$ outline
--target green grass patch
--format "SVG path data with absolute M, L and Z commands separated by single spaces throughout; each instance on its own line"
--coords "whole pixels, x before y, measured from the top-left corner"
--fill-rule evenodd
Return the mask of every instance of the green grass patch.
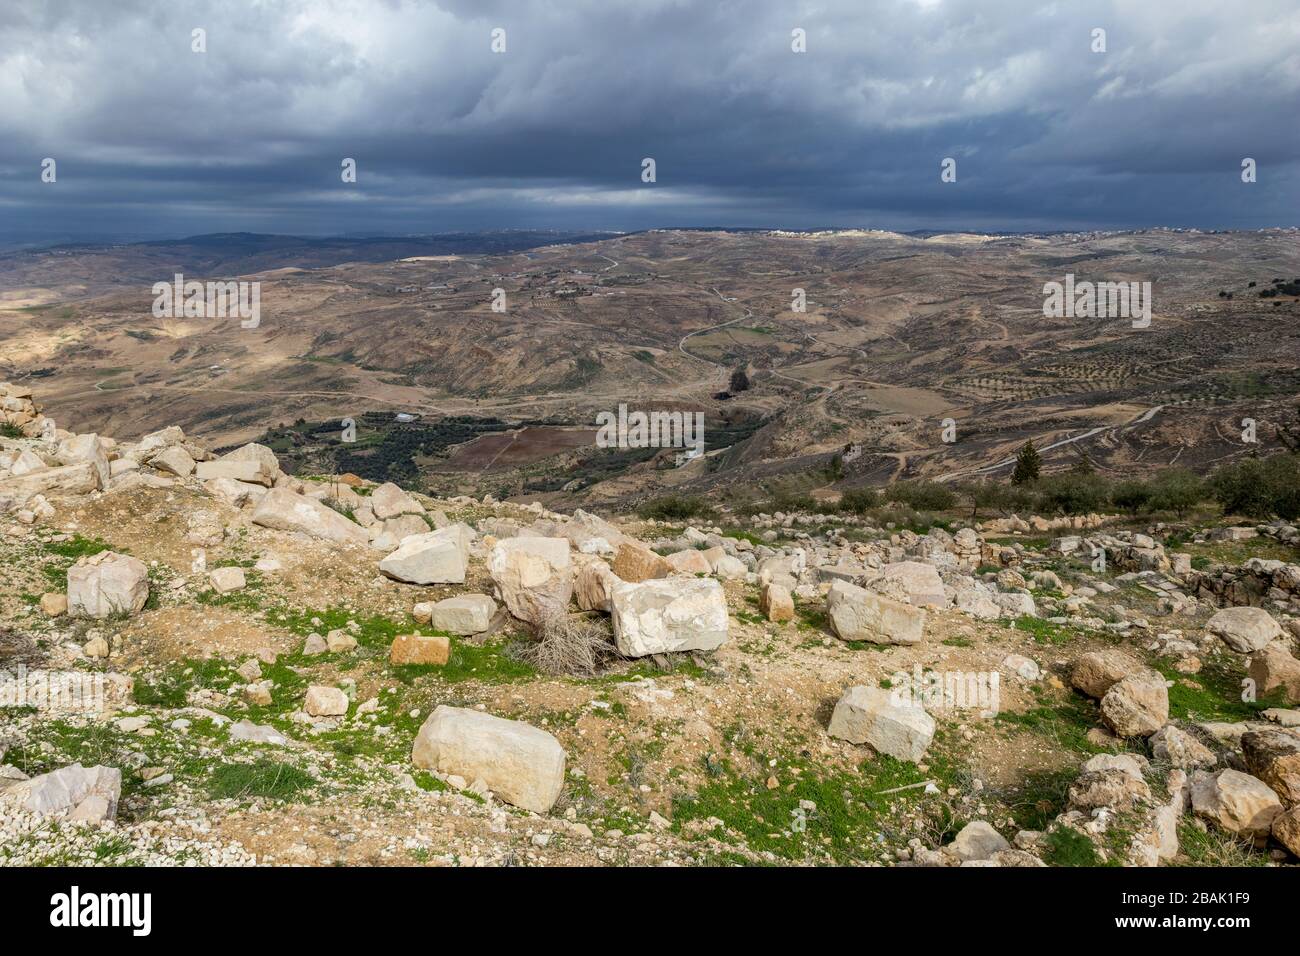
M 1021 615 L 1011 624 L 1014 628 L 1031 634 L 1036 642 L 1040 644 L 1060 645 L 1068 643 L 1076 634 L 1066 626 L 1054 624 L 1044 619 L 1027 615 Z
M 1087 739 L 1087 731 L 1099 725 L 1097 707 L 1076 694 L 1058 703 L 1040 696 L 1038 705 L 1022 712 L 999 711 L 994 720 L 1005 726 L 1024 729 L 1050 739 L 1059 747 L 1081 753 L 1094 754 L 1103 751 Z
M 1260 712 L 1270 707 L 1288 707 L 1283 690 L 1279 689 L 1254 701 L 1243 701 L 1242 672 L 1238 671 L 1223 658 L 1210 658 L 1196 675 L 1185 675 L 1178 672 L 1168 662 L 1157 662 L 1156 667 L 1173 684 L 1168 689 L 1170 718 L 1194 721 L 1212 721 L 1235 722 L 1258 719 Z
M 901 847 L 914 832 L 895 823 L 908 809 L 931 806 L 938 815 L 932 826 L 943 835 L 955 834 L 957 826 L 921 787 L 889 794 L 880 792 L 936 778 L 942 788 L 953 773 L 943 758 L 931 754 L 928 771 L 920 771 L 916 765 L 886 757 L 865 761 L 853 772 L 825 773 L 815 764 L 804 760 L 778 761 L 779 769 L 773 771 L 782 782 L 777 788 L 768 790 L 766 761 L 758 761 L 758 773 L 741 772 L 727 759 L 705 758 L 704 766 L 711 779 L 693 793 L 674 796 L 674 827 L 679 833 L 690 820 L 721 819 L 727 831 L 736 831 L 749 851 L 770 852 L 785 860 L 849 863 L 875 859 L 886 849 Z M 712 835 L 721 840 L 736 839 L 735 834 L 714 830 Z M 811 801 L 815 810 L 801 806 L 801 801 Z
M 1061 826 L 1046 834 L 1042 859 L 1051 866 L 1066 867 L 1096 867 L 1104 865 L 1101 857 L 1092 841 L 1085 835 L 1069 827 Z
M 207 781 L 207 789 L 211 799 L 241 799 L 254 797 L 281 800 L 287 800 L 316 786 L 318 782 L 312 775 L 289 764 L 267 759 L 262 759 L 249 764 L 237 763 L 221 765 L 214 770 Z

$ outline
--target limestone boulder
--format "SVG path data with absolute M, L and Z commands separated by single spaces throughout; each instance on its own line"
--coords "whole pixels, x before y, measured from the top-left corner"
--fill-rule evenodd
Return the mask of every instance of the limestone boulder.
M 258 443 L 248 443 L 216 459 L 216 463 L 250 463 L 256 466 L 250 477 L 243 477 L 233 474 L 227 476 L 272 488 L 282 473 L 277 457 L 271 449 Z M 214 474 L 206 477 L 220 477 Z
M 1246 769 L 1274 790 L 1286 807 L 1300 804 L 1300 735 L 1280 729 L 1246 732 L 1241 739 L 1241 746 Z
M 196 463 L 186 450 L 181 445 L 172 445 L 150 458 L 148 464 L 157 469 L 174 475 L 181 478 L 187 477 L 193 473 L 196 467 Z
M 337 543 L 367 544 L 369 537 L 365 529 L 322 503 L 282 487 L 268 490 L 254 510 L 250 519 L 254 524 L 271 529 L 301 533 L 312 537 Z
M 612 571 L 623 581 L 629 583 L 637 583 L 648 580 L 668 577 L 675 570 L 665 559 L 644 545 L 629 539 L 619 544 L 612 565 Z
M 441 531 L 434 531 L 405 537 L 397 548 L 379 562 L 379 570 L 387 576 L 402 582 L 423 585 L 439 583 L 463 583 L 466 575 L 466 559 L 458 542 Z
M 1169 705 L 1167 685 L 1164 677 L 1158 672 L 1146 669 L 1122 678 L 1111 686 L 1101 700 L 1101 712 L 1104 720 L 1117 735 L 1123 737 L 1150 737 L 1169 722 Z
M 921 642 L 924 636 L 925 618 L 924 610 L 882 596 L 842 580 L 837 580 L 832 584 L 827 596 L 827 610 L 833 633 L 844 641 L 868 641 L 879 644 L 913 644 Z
M 906 595 L 908 604 L 920 607 L 944 607 L 948 603 L 941 578 L 936 568 L 931 564 L 915 561 L 902 561 L 884 565 L 880 570 L 879 577 L 869 583 L 873 588 L 880 582 L 894 586 Z M 897 593 L 892 587 L 886 594 Z
M 347 696 L 344 691 L 338 688 L 324 685 L 311 685 L 308 689 L 304 703 L 304 709 L 307 714 L 313 717 L 341 716 L 346 715 L 349 703 Z
M 1250 653 L 1260 650 L 1283 635 L 1281 626 L 1268 612 L 1259 607 L 1241 606 L 1225 608 L 1214 614 L 1206 624 L 1206 630 L 1222 639 L 1227 646 L 1238 653 Z
M 131 615 L 141 611 L 149 597 L 148 569 L 144 563 L 133 557 L 109 551 L 82 558 L 68 570 L 68 613 L 70 617 L 94 618 L 99 619 L 122 614 Z
M 984 821 L 973 821 L 961 829 L 950 844 L 943 847 L 943 851 L 961 861 L 980 860 L 990 860 L 997 854 L 1011 849 L 1011 844 L 990 824 Z
M 429 610 L 429 620 L 432 627 L 438 630 L 457 635 L 473 635 L 487 630 L 497 610 L 497 605 L 491 597 L 483 594 L 467 594 L 449 598 L 433 603 Z
M 548 813 L 563 790 L 566 755 L 558 740 L 552 735 L 528 724 L 469 709 L 439 705 L 421 726 L 413 747 L 412 760 L 417 767 L 474 781 L 481 780 L 497 797 L 510 804 L 541 814 Z
M 610 613 L 612 606 L 612 590 L 617 583 L 621 583 L 608 564 L 595 556 L 581 555 L 577 560 L 574 581 L 574 600 L 579 610 L 590 611 L 595 610 Z
M 535 624 L 565 613 L 573 593 L 574 575 L 569 541 L 565 538 L 537 537 L 517 537 L 500 540 L 488 553 L 487 568 L 509 612 L 518 619 Z
M 387 482 L 376 487 L 369 497 L 369 503 L 376 518 L 382 521 L 404 515 L 418 516 L 425 514 L 425 508 L 409 494 L 392 482 Z
M 667 578 L 634 583 L 620 582 L 614 585 L 611 597 L 611 612 L 616 646 L 620 654 L 630 657 L 694 650 L 714 650 L 727 640 L 729 621 L 725 597 L 720 584 L 715 579 Z
M 1070 671 L 1070 683 L 1076 689 L 1093 698 L 1101 699 L 1113 685 L 1128 675 L 1143 669 L 1143 665 L 1131 656 L 1115 649 L 1105 649 L 1083 654 L 1075 661 Z
M 712 574 L 712 567 L 702 551 L 695 549 L 686 549 L 667 556 L 665 560 L 674 571 L 691 574 Z
M 390 648 L 390 662 L 395 665 L 436 665 L 441 666 L 447 664 L 450 656 L 450 640 L 444 635 L 433 635 L 429 636 L 411 634 L 397 636 Z
M 1270 644 L 1252 655 L 1247 673 L 1249 678 L 1254 681 L 1257 694 L 1270 694 L 1279 689 L 1288 702 L 1300 704 L 1300 660 L 1296 659 L 1281 642 Z
M 1193 735 L 1173 724 L 1168 724 L 1155 733 L 1151 738 L 1152 754 L 1158 760 L 1167 762 L 1175 768 L 1187 770 L 1208 768 L 1213 766 L 1217 761 L 1215 753 Z
M 115 768 L 104 766 L 83 767 L 79 762 L 21 782 L 0 791 L 0 800 L 12 801 L 30 812 L 44 815 L 71 813 L 76 819 L 94 822 L 114 819 L 121 793 L 121 771 Z
M 794 619 L 794 605 L 793 598 L 789 590 L 781 585 L 774 582 L 770 582 L 760 587 L 760 610 L 770 622 L 786 622 Z
M 1300 857 L 1300 804 L 1274 816 L 1271 828 L 1273 838 L 1286 848 L 1293 856 Z
M 103 488 L 99 472 L 94 462 L 81 462 L 76 464 L 54 467 L 30 472 L 26 474 L 0 478 L 0 500 L 9 499 L 23 503 L 37 494 L 61 494 L 80 495 L 89 494 Z
M 58 462 L 64 466 L 89 463 L 95 471 L 98 487 L 102 489 L 107 487 L 111 474 L 108 455 L 103 441 L 94 432 L 68 438 L 59 443 L 55 455 Z
M 921 760 L 933 738 L 935 727 L 934 719 L 912 700 L 896 700 L 889 691 L 876 687 L 854 686 L 847 689 L 835 706 L 828 729 L 831 736 L 857 744 L 867 743 L 879 753 L 915 763 Z
M 1215 824 L 1227 832 L 1250 838 L 1257 838 L 1269 834 L 1274 819 L 1284 809 L 1277 795 L 1264 781 L 1230 768 L 1214 774 L 1200 772 L 1193 777 L 1191 788 L 1192 808 L 1197 815 Z
M 246 587 L 246 575 L 241 567 L 222 567 L 212 570 L 209 574 L 209 582 L 213 590 L 220 594 L 226 594 L 241 590 Z

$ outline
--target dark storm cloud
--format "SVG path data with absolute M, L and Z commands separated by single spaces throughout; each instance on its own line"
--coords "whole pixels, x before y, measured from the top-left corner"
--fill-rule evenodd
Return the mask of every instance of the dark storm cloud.
M 1198 0 L 1077 4 L 1002 0 L 848 0 L 824 3 L 582 0 L 548 3 L 297 0 L 275 3 L 11 1 L 0 15 L 0 232 L 187 234 L 230 229 L 318 233 L 552 226 L 625 229 L 689 224 L 1005 229 L 1187 225 L 1246 228 L 1294 222 L 1300 196 L 1300 14 L 1291 0 L 1260 0 L 1242 8 Z M 1246 155 L 1259 161 L 1259 183 L 1243 186 L 1238 171 Z M 358 184 L 339 181 L 344 156 L 359 162 Z M 640 183 L 641 158 L 657 160 L 658 183 Z M 58 161 L 58 183 L 40 183 L 40 160 Z M 942 158 L 957 159 L 958 183 L 940 183 Z M 790 52 L 794 27 L 807 30 L 807 54 Z M 192 29 L 207 30 L 207 53 L 190 52 Z M 506 30 L 507 53 L 490 52 L 491 30 Z M 1107 30 L 1107 53 L 1089 50 L 1096 27 Z

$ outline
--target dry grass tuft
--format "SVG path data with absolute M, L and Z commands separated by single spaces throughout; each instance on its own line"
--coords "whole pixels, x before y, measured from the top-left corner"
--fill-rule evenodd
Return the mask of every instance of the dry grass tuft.
M 597 673 L 605 662 L 617 655 L 612 642 L 612 630 L 606 618 L 560 614 L 547 618 L 531 627 L 533 642 L 518 649 L 518 656 L 543 673 L 558 675 L 591 676 Z

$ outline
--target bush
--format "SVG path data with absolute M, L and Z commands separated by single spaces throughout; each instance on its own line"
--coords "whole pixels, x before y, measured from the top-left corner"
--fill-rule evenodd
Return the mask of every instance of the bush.
M 1222 467 L 1215 472 L 1208 482 L 1210 493 L 1226 514 L 1236 514 L 1252 518 L 1265 519 L 1275 516 L 1288 521 L 1300 517 L 1300 458 L 1292 454 L 1279 454 L 1267 459 L 1249 458 Z
M 643 504 L 638 510 L 638 516 L 644 519 L 666 521 L 685 520 L 703 516 L 711 513 L 711 508 L 703 498 L 673 495 L 654 499 Z
M 517 651 L 517 656 L 543 673 L 554 675 L 593 676 L 605 661 L 617 655 L 612 642 L 612 631 L 605 619 L 594 619 L 558 613 L 530 627 L 535 643 L 525 645 Z
M 1115 484 L 1111 491 L 1110 497 L 1113 504 L 1131 515 L 1137 515 L 1148 507 L 1152 497 L 1152 492 L 1147 483 L 1139 480 L 1126 480 Z
M 787 490 L 781 490 L 774 495 L 769 503 L 769 507 L 772 512 L 788 513 L 793 512 L 802 512 L 813 513 L 822 510 L 820 505 L 810 496 L 805 493 L 798 493 Z
M 1178 517 L 1182 517 L 1205 498 L 1205 483 L 1198 477 L 1185 469 L 1170 469 L 1159 473 L 1149 484 L 1150 506 L 1153 511 L 1173 511 Z
M 839 505 L 839 511 L 861 515 L 873 508 L 878 502 L 878 497 L 874 489 L 867 487 L 846 489 L 843 493 Z
M 884 496 L 887 501 L 900 502 L 915 510 L 942 511 L 950 508 L 956 503 L 956 496 L 950 488 L 938 483 L 905 481 L 897 483 L 885 489 Z
M 1085 514 L 1102 510 L 1108 501 L 1106 482 L 1094 474 L 1073 470 L 1041 479 L 1036 485 L 1039 509 L 1046 512 L 1057 512 L 1067 515 Z
M 986 480 L 979 480 L 954 485 L 954 492 L 971 507 L 970 520 L 976 520 L 981 509 L 988 510 L 1005 509 L 1009 500 L 1012 496 L 1011 489 L 997 483 Z

